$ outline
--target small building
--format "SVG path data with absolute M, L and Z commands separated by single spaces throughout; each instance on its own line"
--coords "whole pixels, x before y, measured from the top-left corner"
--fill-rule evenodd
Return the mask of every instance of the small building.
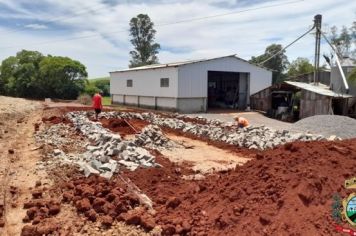
M 348 100 L 353 97 L 348 94 L 334 92 L 326 85 L 319 83 L 317 84 L 292 81 L 286 81 L 282 83 L 273 85 L 263 90 L 251 95 L 251 107 L 254 109 L 267 112 L 269 116 L 285 120 L 291 121 L 315 115 L 324 115 L 328 114 L 343 115 L 348 115 Z
M 348 57 L 344 57 L 341 61 L 340 64 L 346 78 L 347 83 L 349 87 L 349 89 L 347 90 L 344 83 L 338 68 L 334 63 L 331 68 L 331 77 L 330 88 L 337 93 L 346 93 L 352 95 L 353 97 L 348 100 L 348 115 L 352 117 L 356 118 L 356 82 L 354 81 L 350 81 L 349 78 L 348 78 L 351 72 L 356 66 L 356 62 L 355 60 Z
M 272 83 L 272 72 L 267 69 L 254 65 L 234 55 L 200 60 L 195 60 L 163 64 L 156 64 L 110 72 L 110 90 L 113 103 L 158 109 L 163 109 L 181 112 L 206 112 L 208 108 L 218 107 L 239 109 L 241 110 L 247 108 L 250 104 L 250 95 L 270 86 Z
M 334 91 L 338 93 L 348 93 L 354 95 L 356 95 L 356 84 L 352 83 L 351 81 L 347 81 L 349 86 L 349 91 L 346 90 L 345 85 L 343 82 L 343 80 L 339 71 L 339 69 L 336 65 L 332 65 L 331 70 L 331 77 L 330 88 Z M 341 61 L 340 65 L 347 79 L 348 76 L 351 72 L 356 66 L 356 61 L 350 58 L 346 57 L 344 57 Z

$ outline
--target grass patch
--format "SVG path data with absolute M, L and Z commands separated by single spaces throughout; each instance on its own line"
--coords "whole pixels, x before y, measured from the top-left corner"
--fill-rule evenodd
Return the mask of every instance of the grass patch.
M 102 97 L 102 105 L 105 106 L 110 106 L 111 104 L 111 97 L 109 96 L 105 97 Z

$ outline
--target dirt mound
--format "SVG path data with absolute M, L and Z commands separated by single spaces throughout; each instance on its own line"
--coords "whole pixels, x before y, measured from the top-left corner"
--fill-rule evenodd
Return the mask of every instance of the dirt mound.
M 116 132 L 123 136 L 123 137 L 127 135 L 134 134 L 135 134 L 141 130 L 149 124 L 149 122 L 141 120 L 136 119 L 126 120 L 114 118 L 115 119 L 104 119 L 106 118 L 100 119 L 101 124 L 102 122 L 103 127 L 108 129 L 114 132 Z
M 128 224 L 141 225 L 146 230 L 152 230 L 155 226 L 155 221 L 151 215 L 149 215 L 145 209 L 139 208 L 140 204 L 139 198 L 132 193 L 127 192 L 126 186 L 120 181 L 109 181 L 101 177 L 92 175 L 88 178 L 82 177 L 76 178 L 68 182 L 62 184 L 63 196 L 63 202 L 71 202 L 76 208 L 79 213 L 83 214 L 88 220 L 93 221 L 99 220 L 103 226 L 110 227 L 115 219 L 126 222 Z
M 112 131 L 112 132 L 116 132 L 123 136 L 123 137 L 127 135 L 133 134 L 137 133 L 135 131 L 125 120 L 121 119 L 101 119 L 100 122 L 102 123 L 103 127 L 108 129 Z
M 343 185 L 346 178 L 351 178 L 356 171 L 356 139 L 344 141 L 334 142 L 304 142 L 289 144 L 257 154 L 255 159 L 233 171 L 208 177 L 201 181 L 185 181 L 180 178 L 174 166 L 167 165 L 161 169 L 140 169 L 134 172 L 125 173 L 156 203 L 154 207 L 157 211 L 156 222 L 163 227 L 163 234 L 170 235 L 177 233 L 183 235 L 189 232 L 199 235 L 335 235 L 331 213 L 332 196 L 338 192 L 342 197 L 346 197 L 352 191 L 344 189 Z

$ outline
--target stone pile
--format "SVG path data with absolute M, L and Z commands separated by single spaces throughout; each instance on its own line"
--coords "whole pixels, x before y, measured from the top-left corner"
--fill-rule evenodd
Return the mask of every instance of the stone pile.
M 306 133 L 293 133 L 286 130 L 276 130 L 263 126 L 251 126 L 244 128 L 236 128 L 232 122 L 226 123 L 216 120 L 209 120 L 202 118 L 198 118 L 202 121 L 206 122 L 208 124 L 198 124 L 181 120 L 188 117 L 187 116 L 175 114 L 168 118 L 152 113 L 139 113 L 117 112 L 103 113 L 103 115 L 108 118 L 114 118 L 137 119 L 147 120 L 156 125 L 161 127 L 165 127 L 190 133 L 196 136 L 209 138 L 210 140 L 221 141 L 231 144 L 252 149 L 258 149 L 262 150 L 295 141 L 312 141 L 326 139 L 320 135 L 314 135 Z
M 98 174 L 103 177 L 110 179 L 114 173 L 118 171 L 121 166 L 132 171 L 139 167 L 161 167 L 155 161 L 155 157 L 148 151 L 141 146 L 151 143 L 146 139 L 143 139 L 144 135 L 140 136 L 140 141 L 144 140 L 144 143 L 134 140 L 122 140 L 120 134 L 115 134 L 105 128 L 98 122 L 90 121 L 87 117 L 85 112 L 71 112 L 65 116 L 73 123 L 73 127 L 66 124 L 59 124 L 53 125 L 46 129 L 37 132 L 35 136 L 37 142 L 52 146 L 54 151 L 47 156 L 46 160 L 37 163 L 37 170 L 41 170 L 46 168 L 63 167 L 68 164 L 74 164 L 79 166 L 87 177 L 92 174 Z M 80 132 L 83 136 L 87 137 L 90 142 L 70 137 L 76 132 Z M 81 151 L 74 153 L 66 153 L 63 151 L 68 145 L 77 147 L 76 149 Z M 160 139 L 166 141 L 161 133 L 154 128 L 152 134 L 161 135 Z M 156 144 L 158 144 L 158 139 L 154 137 Z
M 184 122 L 174 118 L 155 118 L 152 123 L 162 126 L 168 127 L 172 129 L 179 129 L 197 136 L 210 138 L 210 140 L 221 141 L 231 144 L 252 149 L 261 149 L 261 150 L 269 148 L 293 141 L 304 141 L 321 140 L 324 136 L 307 134 L 293 134 L 286 130 L 280 131 L 271 129 L 264 126 L 251 126 L 244 128 L 232 128 L 230 124 L 225 125 L 225 124 L 216 125 L 212 124 L 212 122 L 206 125 L 199 124 L 195 124 L 188 122 Z M 214 121 L 215 124 L 220 122 Z
M 156 167 L 160 165 L 155 163 L 155 157 L 150 154 L 147 150 L 137 145 L 132 141 L 123 141 L 119 135 L 115 134 L 104 128 L 102 126 L 99 122 L 94 122 L 89 120 L 84 112 L 72 112 L 67 114 L 67 117 L 73 124 L 83 135 L 88 137 L 90 141 L 94 143 L 94 145 L 88 145 L 86 154 L 91 159 L 90 163 L 86 162 L 81 164 L 82 167 L 87 174 L 93 173 L 97 173 L 97 171 L 105 171 L 104 177 L 110 178 L 112 174 L 117 168 L 117 164 L 133 171 L 140 166 L 145 167 Z M 118 161 L 112 160 L 114 156 L 118 158 Z
M 70 138 L 70 134 L 74 132 L 75 132 L 75 130 L 67 124 L 63 124 L 62 123 L 55 125 L 51 126 L 48 128 L 36 133 L 35 138 L 36 142 L 37 142 L 53 146 L 54 147 L 60 147 L 64 145 L 73 144 L 73 141 Z M 77 140 L 74 144 L 77 144 L 77 146 L 82 146 L 83 142 L 80 141 L 82 140 Z
M 142 129 L 141 133 L 136 135 L 135 138 L 134 142 L 139 146 L 143 146 L 151 149 L 162 150 L 166 149 L 170 149 L 177 146 L 176 144 L 165 136 L 160 128 L 156 125 L 149 125 Z

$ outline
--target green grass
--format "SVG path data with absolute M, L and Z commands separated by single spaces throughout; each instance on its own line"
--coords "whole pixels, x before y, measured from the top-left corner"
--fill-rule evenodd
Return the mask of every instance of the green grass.
M 103 97 L 102 100 L 102 105 L 105 106 L 110 106 L 111 104 L 111 97 Z
M 102 78 L 98 78 L 88 79 L 89 83 L 92 83 L 97 81 L 104 80 L 110 81 L 110 77 L 100 77 Z

